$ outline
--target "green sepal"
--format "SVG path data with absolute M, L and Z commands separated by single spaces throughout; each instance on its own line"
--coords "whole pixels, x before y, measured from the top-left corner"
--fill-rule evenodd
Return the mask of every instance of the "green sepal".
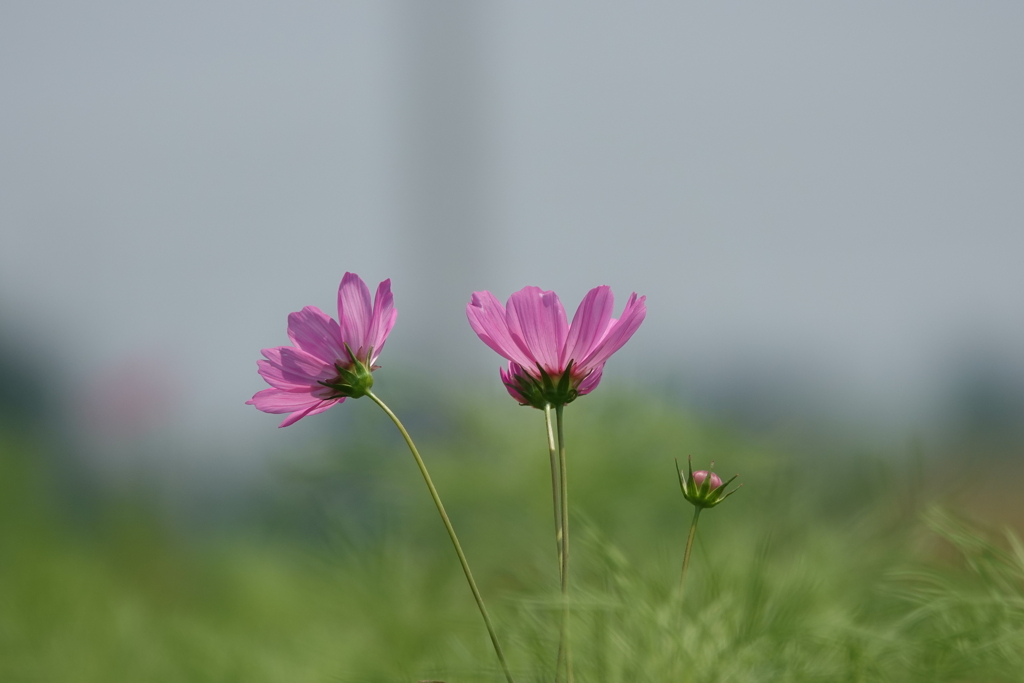
M 538 377 L 525 373 L 513 375 L 514 382 L 504 384 L 519 393 L 525 401 L 522 405 L 527 405 L 543 410 L 545 406 L 550 405 L 554 406 L 565 405 L 575 400 L 579 395 L 573 385 L 572 370 L 573 363 L 571 360 L 565 371 L 555 380 L 541 365 L 537 363 Z
M 358 359 L 346 342 L 345 348 L 350 360 L 349 365 L 343 365 L 340 360 L 334 364 L 338 375 L 333 381 L 319 381 L 318 383 L 332 390 L 332 395 L 328 398 L 358 398 L 366 395 L 372 387 L 374 382 L 372 375 L 373 366 L 371 365 L 372 347 L 368 352 L 365 359 Z

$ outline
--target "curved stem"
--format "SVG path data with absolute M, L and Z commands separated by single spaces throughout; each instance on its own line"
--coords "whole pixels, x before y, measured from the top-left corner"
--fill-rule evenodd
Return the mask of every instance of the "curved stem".
M 484 621 L 494 648 L 508 683 L 515 683 L 506 661 L 484 603 L 456 534 L 429 474 L 425 464 L 410 436 L 397 416 L 371 391 L 367 391 L 367 396 L 381 407 L 394 423 L 402 435 L 410 450 L 419 468 L 455 549 L 474 598 Z
M 686 545 L 680 580 L 680 591 L 683 585 L 689 564 L 692 548 L 696 532 L 699 516 L 702 508 L 695 506 L 695 511 L 691 525 Z
M 561 640 L 564 644 L 565 660 L 568 683 L 574 683 L 571 650 L 569 640 L 569 616 L 570 618 L 568 587 L 569 555 L 569 541 L 567 483 L 567 474 L 563 425 L 563 413 L 564 405 L 556 405 L 556 413 L 560 478 L 562 534 L 562 558 L 561 574 L 562 610 Z

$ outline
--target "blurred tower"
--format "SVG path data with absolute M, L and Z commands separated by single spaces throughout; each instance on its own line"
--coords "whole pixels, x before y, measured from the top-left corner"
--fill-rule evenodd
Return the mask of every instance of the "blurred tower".
M 402 141 L 400 159 L 398 220 L 403 264 L 395 282 L 403 333 L 417 335 L 411 354 L 414 362 L 430 361 L 432 372 L 454 370 L 460 354 L 476 341 L 466 322 L 464 308 L 473 290 L 486 286 L 486 226 L 488 218 L 489 160 L 482 26 L 487 5 L 470 0 L 439 0 L 432 2 L 410 2 L 402 5 L 400 39 L 403 51 Z

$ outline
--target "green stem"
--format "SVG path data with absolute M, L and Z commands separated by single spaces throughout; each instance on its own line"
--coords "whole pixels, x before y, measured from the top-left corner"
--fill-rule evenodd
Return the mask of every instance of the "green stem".
M 552 486 L 552 492 L 559 577 L 561 582 L 563 560 L 562 539 L 562 528 L 558 464 L 558 449 L 555 435 L 552 405 L 546 404 L 544 410 L 546 425 Z
M 562 585 L 563 569 L 563 532 L 561 510 L 559 467 L 558 454 L 552 405 L 546 404 L 544 409 L 550 464 L 556 541 L 559 577 L 559 584 Z M 561 680 L 564 657 L 564 637 L 560 635 L 556 663 L 555 683 Z
M 494 648 L 508 683 L 515 683 L 505 659 L 494 629 L 485 606 L 480 592 L 472 575 L 469 565 L 450 520 L 446 512 L 424 462 L 410 436 L 397 416 L 371 391 L 367 391 L 367 396 L 381 407 L 394 423 L 402 435 L 410 450 L 419 468 L 455 549 L 474 598 L 484 621 Z
M 695 511 L 691 525 L 686 545 L 680 580 L 680 591 L 683 585 L 689 564 L 692 548 L 696 532 L 698 521 L 702 508 L 695 506 Z
M 562 531 L 562 560 L 561 575 L 562 609 L 561 639 L 564 644 L 566 670 L 568 683 L 573 683 L 574 679 L 570 644 L 569 639 L 569 620 L 570 616 L 569 605 L 568 577 L 569 573 L 569 528 L 567 486 L 567 474 L 563 425 L 563 413 L 564 405 L 558 404 L 556 408 L 556 413 L 560 478 Z

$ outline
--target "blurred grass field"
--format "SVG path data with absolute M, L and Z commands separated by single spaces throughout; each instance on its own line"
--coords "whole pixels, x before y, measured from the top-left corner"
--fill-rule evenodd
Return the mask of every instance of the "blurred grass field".
M 981 683 L 1024 680 L 1024 550 L 1003 524 L 1024 506 L 1013 496 L 988 507 L 969 504 L 996 495 L 984 477 L 1019 482 L 1019 469 L 977 458 L 962 470 L 936 454 L 865 452 L 857 447 L 747 434 L 693 417 L 669 401 L 599 393 L 566 407 L 572 542 L 573 646 L 577 682 L 949 681 Z M 442 681 L 456 683 L 503 680 L 450 545 L 410 456 L 385 417 L 367 401 L 357 401 L 318 417 L 326 430 L 300 453 L 283 456 L 272 480 L 235 501 L 233 515 L 205 521 L 201 505 L 183 522 L 158 506 L 150 490 L 94 490 L 74 504 L 54 471 L 52 447 L 10 429 L 0 437 L 0 681 L 12 683 Z M 393 405 L 417 440 L 460 536 L 519 681 L 552 681 L 557 638 L 557 572 L 542 414 L 505 402 L 439 400 L 426 409 L 407 399 Z M 723 476 L 739 471 L 743 490 L 702 517 L 685 592 L 675 592 L 692 508 L 683 500 L 671 467 L 692 453 L 696 469 L 715 459 Z

